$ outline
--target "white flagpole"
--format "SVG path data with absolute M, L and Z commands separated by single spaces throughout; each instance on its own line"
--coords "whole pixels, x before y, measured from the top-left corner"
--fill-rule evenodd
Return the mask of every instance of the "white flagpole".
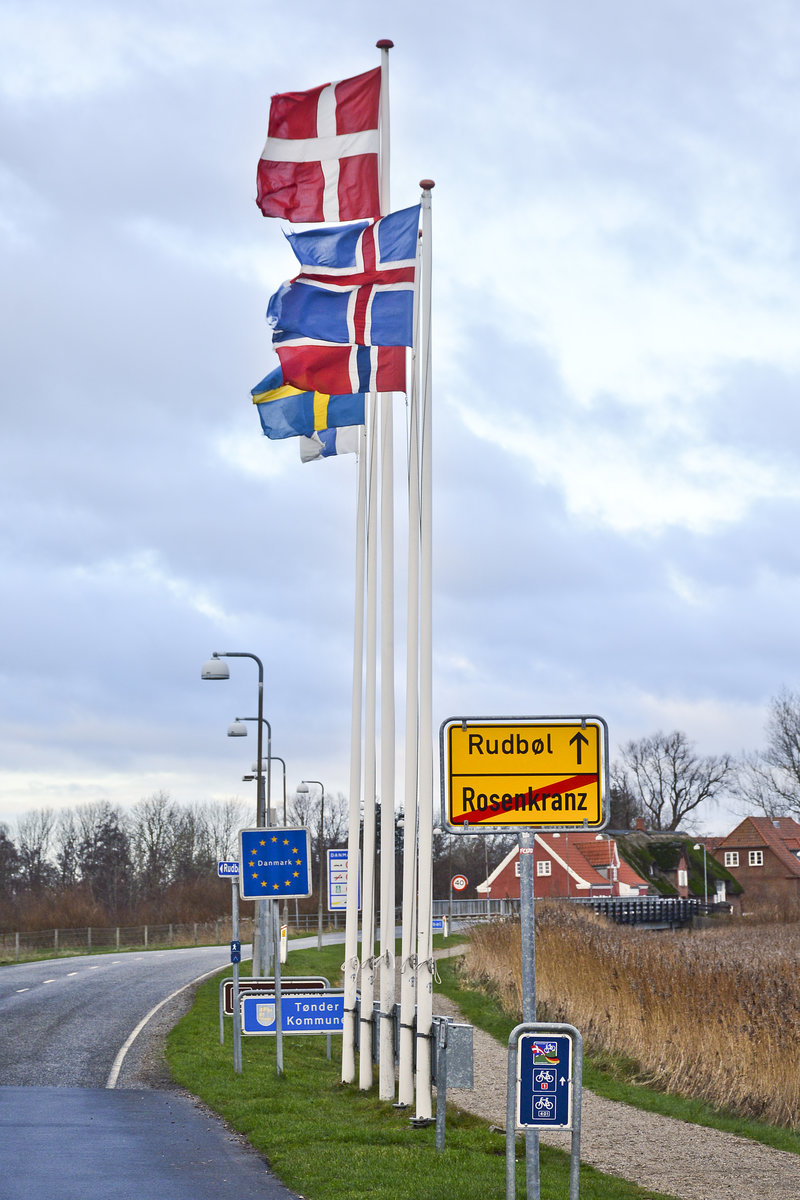
M 359 432 L 358 490 L 356 524 L 355 611 L 354 622 L 350 765 L 350 784 L 345 935 L 344 988 L 344 1006 L 341 1077 L 343 1083 L 352 1083 L 355 1078 L 356 1002 L 359 964 L 358 949 L 358 900 L 360 876 L 359 856 L 361 779 L 361 748 L 364 642 L 364 610 L 367 458 L 366 427 L 361 425 Z
M 393 395 L 381 394 L 381 664 L 381 724 L 380 739 L 381 765 L 380 882 L 379 1097 L 384 1100 L 393 1100 L 395 1089 L 393 1014 L 395 998 L 395 874 L 394 864 L 395 766 L 394 598 L 393 421 Z M 393 42 L 383 39 L 376 44 L 381 51 L 381 183 L 381 214 L 386 215 L 390 210 L 389 71 L 389 52 Z
M 419 445 L 416 349 L 418 345 L 419 289 L 415 284 L 414 299 L 414 352 L 409 393 L 408 470 L 408 548 L 405 767 L 402 907 L 398 1105 L 406 1108 L 414 1103 L 414 1024 L 416 1000 L 416 914 L 418 766 L 419 715 L 418 710 L 419 666 L 419 563 L 420 541 L 419 518 Z M 418 246 L 415 279 L 420 279 L 420 255 Z
M 431 366 L 431 198 L 432 180 L 425 179 L 420 182 L 422 190 L 422 257 L 421 416 L 422 422 L 420 511 L 420 690 L 418 884 L 417 962 L 418 976 L 417 1019 L 417 1057 L 416 1120 L 428 1121 L 432 1115 L 431 1072 L 431 1050 L 434 970 L 432 940 L 433 781 L 432 640 L 432 473 Z
M 363 858 L 361 974 L 360 983 L 361 1009 L 360 1018 L 359 1089 L 368 1091 L 373 1084 L 372 1053 L 373 1003 L 374 995 L 374 913 L 376 826 L 376 679 L 377 657 L 377 567 L 378 495 L 377 396 L 370 393 L 368 409 L 368 436 L 369 444 L 367 518 L 366 680 L 365 687 Z

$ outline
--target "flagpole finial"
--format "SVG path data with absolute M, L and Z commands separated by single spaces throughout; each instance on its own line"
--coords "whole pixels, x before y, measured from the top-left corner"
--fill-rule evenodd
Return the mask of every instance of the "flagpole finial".
M 432 190 L 435 186 L 435 182 L 430 179 L 422 179 L 419 185 L 423 190 L 428 191 Z
M 394 44 L 392 40 L 388 39 L 381 39 L 376 42 L 376 48 L 383 50 L 384 49 L 388 50 L 393 48 Z

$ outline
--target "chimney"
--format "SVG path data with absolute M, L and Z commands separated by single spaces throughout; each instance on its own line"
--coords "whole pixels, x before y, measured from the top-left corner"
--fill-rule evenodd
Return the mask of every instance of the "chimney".
M 636 817 L 634 824 L 634 828 L 636 831 L 645 832 L 646 830 L 645 822 L 643 817 Z

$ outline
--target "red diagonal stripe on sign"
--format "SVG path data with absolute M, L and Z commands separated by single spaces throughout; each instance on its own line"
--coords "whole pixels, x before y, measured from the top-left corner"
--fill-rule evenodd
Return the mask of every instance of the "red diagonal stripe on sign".
M 545 794 L 548 798 L 554 794 L 562 794 L 566 790 L 577 788 L 592 783 L 597 783 L 598 778 L 597 774 L 583 774 L 552 781 L 532 789 L 535 797 Z M 517 809 L 513 808 L 507 812 L 501 808 L 495 810 L 487 808 L 483 812 L 469 812 L 451 818 L 451 824 L 467 823 L 471 825 L 483 821 L 500 818 L 511 813 L 523 811 L 522 807 Z M 534 813 L 543 811 L 534 807 L 529 808 L 526 806 L 524 811 Z M 514 795 L 519 795 L 527 800 L 529 790 L 519 793 L 510 793 Z

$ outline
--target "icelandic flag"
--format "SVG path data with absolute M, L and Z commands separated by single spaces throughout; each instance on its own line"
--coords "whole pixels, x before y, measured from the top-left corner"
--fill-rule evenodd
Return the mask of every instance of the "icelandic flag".
M 302 390 L 285 383 L 281 369 L 277 368 L 250 391 L 257 406 L 262 427 L 266 436 L 274 440 L 298 436 L 308 437 L 318 431 L 328 431 L 338 426 L 360 425 L 364 423 L 365 399 L 363 394 L 325 394 L 312 390 Z
M 307 462 L 347 453 L 359 453 L 359 429 L 354 426 L 344 427 L 317 431 L 309 437 L 299 437 L 299 443 L 301 462 Z
M 267 140 L 257 169 L 257 203 L 264 216 L 280 217 L 293 222 L 339 222 L 380 215 L 378 152 L 381 73 L 380 66 L 358 76 L 314 88 L 308 91 L 279 94 L 271 98 Z
M 415 267 L 420 205 L 390 214 L 374 222 L 361 222 L 354 226 L 309 230 L 287 235 L 302 270 L 296 278 L 282 285 L 270 300 L 267 316 L 273 330 L 274 344 L 298 337 L 351 345 L 378 346 L 412 345 L 413 337 L 413 308 Z
M 304 338 L 296 338 L 276 345 L 275 349 L 280 361 L 284 382 L 302 390 L 325 392 L 329 394 L 406 391 L 406 346 L 369 346 L 347 345 Z

